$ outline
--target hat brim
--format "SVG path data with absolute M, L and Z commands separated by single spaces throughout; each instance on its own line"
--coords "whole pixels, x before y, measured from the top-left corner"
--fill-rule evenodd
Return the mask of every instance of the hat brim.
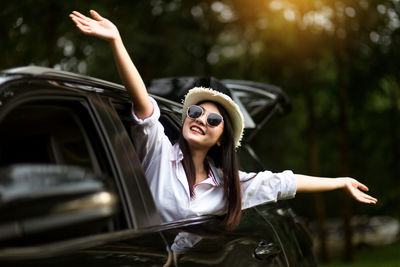
M 231 120 L 234 133 L 234 140 L 235 148 L 239 147 L 243 135 L 244 125 L 244 119 L 239 107 L 228 95 L 222 93 L 209 88 L 199 87 L 195 87 L 189 91 L 185 98 L 183 105 L 182 116 L 182 121 L 185 120 L 188 107 L 195 104 L 206 101 L 210 101 L 215 102 L 221 105 L 227 112 Z

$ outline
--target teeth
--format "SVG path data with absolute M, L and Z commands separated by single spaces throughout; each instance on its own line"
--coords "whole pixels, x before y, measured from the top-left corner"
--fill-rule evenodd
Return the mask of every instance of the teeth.
M 201 134 L 203 134 L 203 132 L 197 127 L 191 127 L 191 131 L 192 130 Z

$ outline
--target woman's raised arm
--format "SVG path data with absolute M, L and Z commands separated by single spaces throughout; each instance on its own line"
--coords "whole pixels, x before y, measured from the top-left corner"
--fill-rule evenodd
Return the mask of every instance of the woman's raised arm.
M 143 119 L 149 117 L 153 112 L 153 106 L 149 99 L 146 87 L 138 71 L 132 61 L 122 41 L 122 39 L 116 26 L 110 21 L 102 17 L 96 12 L 96 11 L 92 10 L 90 12 L 92 19 L 76 11 L 74 11 L 69 15 L 79 30 L 85 34 L 95 36 L 105 40 L 110 43 L 119 74 L 131 98 L 134 105 L 134 111 L 137 117 Z

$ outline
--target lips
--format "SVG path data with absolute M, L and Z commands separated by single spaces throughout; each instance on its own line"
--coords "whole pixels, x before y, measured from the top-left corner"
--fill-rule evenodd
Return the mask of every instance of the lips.
M 198 133 L 202 135 L 205 135 L 205 132 L 199 127 L 195 125 L 194 125 L 190 127 L 190 130 L 194 132 Z

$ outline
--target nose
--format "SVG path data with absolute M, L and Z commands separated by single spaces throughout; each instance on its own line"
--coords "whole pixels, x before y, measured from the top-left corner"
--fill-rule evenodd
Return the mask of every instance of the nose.
M 205 125 L 206 125 L 206 121 L 207 115 L 206 117 L 205 111 L 200 117 L 196 118 L 196 119 L 195 121 L 200 124 Z

